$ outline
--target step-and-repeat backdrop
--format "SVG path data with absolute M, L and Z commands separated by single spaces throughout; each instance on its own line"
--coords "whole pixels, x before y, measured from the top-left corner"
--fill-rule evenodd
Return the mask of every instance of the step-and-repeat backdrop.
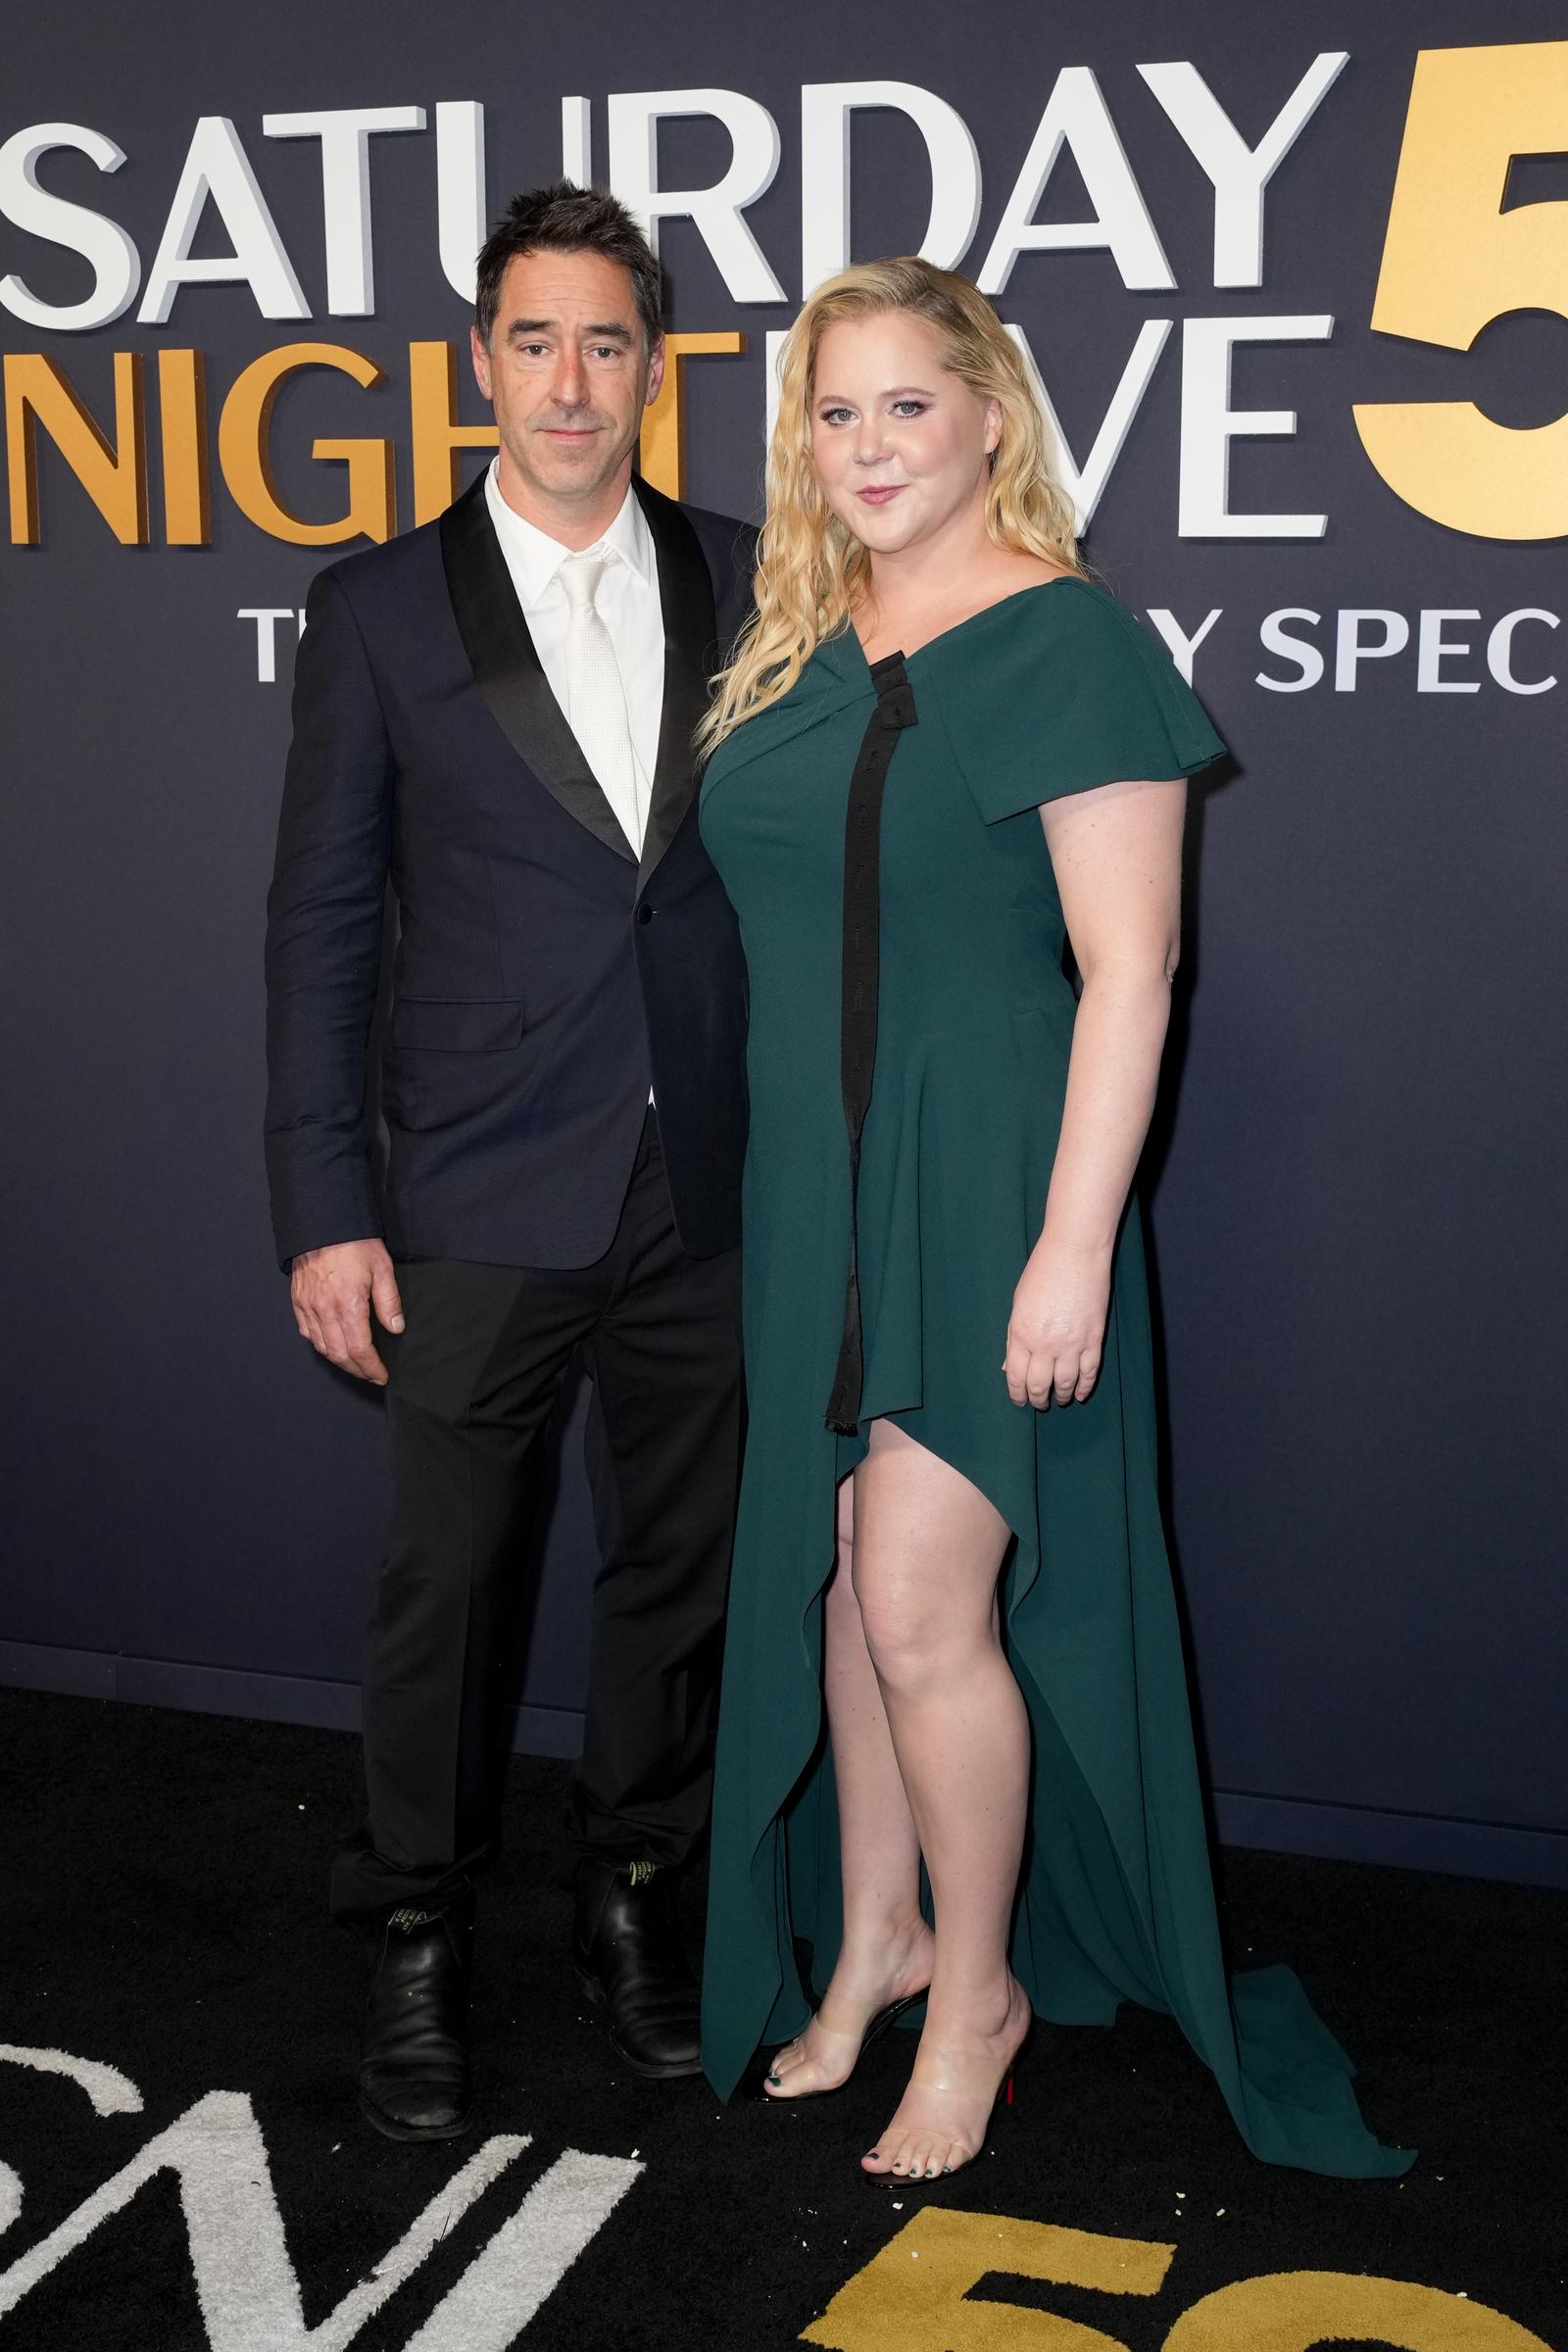
M 303 1348 L 271 1259 L 261 1164 L 263 916 L 302 605 L 319 564 L 438 514 L 492 442 L 465 348 L 476 243 L 509 193 L 562 172 L 608 181 L 646 221 L 668 270 L 673 366 L 642 452 L 650 477 L 706 505 L 757 517 L 772 355 L 805 291 L 848 260 L 917 250 L 975 277 L 1035 364 L 1095 562 L 1186 669 L 1235 752 L 1235 770 L 1196 795 L 1178 1016 L 1148 1164 L 1168 1401 L 1170 1506 L 1222 1832 L 1243 1840 L 1568 1882 L 1562 1410 L 1564 752 L 1568 689 L 1568 28 L 1553 5 L 1429 0 L 1376 9 L 999 3 L 973 18 L 918 0 L 540 12 L 479 0 L 429 10 L 164 7 L 150 20 L 73 0 L 12 23 L 0 132 L 0 283 L 7 498 L 3 961 L 5 1522 L 0 1674 L 41 1687 L 347 1724 L 386 1500 L 379 1405 Z M 519 1736 L 569 1753 L 580 1700 L 590 1552 L 577 1411 L 565 1417 Z

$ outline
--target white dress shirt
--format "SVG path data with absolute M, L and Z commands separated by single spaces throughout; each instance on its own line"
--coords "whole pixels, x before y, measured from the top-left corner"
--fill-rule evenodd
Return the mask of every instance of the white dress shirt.
M 612 806 L 628 840 L 640 856 L 657 758 L 663 693 L 664 638 L 655 547 L 635 492 L 629 482 L 624 500 L 613 520 L 586 552 L 610 556 L 594 602 L 612 640 L 621 676 L 636 774 L 636 807 Z M 494 460 L 485 477 L 485 495 L 498 539 L 549 686 L 569 725 L 571 720 L 565 669 L 568 600 L 558 570 L 572 551 L 509 507 L 498 483 L 498 460 Z

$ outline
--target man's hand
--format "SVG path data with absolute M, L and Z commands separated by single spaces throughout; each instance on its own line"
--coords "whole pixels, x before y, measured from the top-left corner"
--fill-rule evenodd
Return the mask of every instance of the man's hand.
M 380 1239 L 364 1239 L 311 1250 L 293 1257 L 291 1275 L 291 1299 L 299 1332 L 331 1363 L 376 1385 L 386 1385 L 388 1375 L 372 1340 L 368 1305 L 373 1302 L 376 1318 L 384 1329 L 399 1334 L 404 1328 L 404 1317 L 392 1262 Z

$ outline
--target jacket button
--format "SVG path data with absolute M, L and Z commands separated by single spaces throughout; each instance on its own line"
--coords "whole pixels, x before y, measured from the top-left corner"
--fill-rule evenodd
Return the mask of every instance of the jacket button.
M 645 903 L 638 908 L 638 923 L 645 926 L 651 923 L 654 917 L 654 908 Z

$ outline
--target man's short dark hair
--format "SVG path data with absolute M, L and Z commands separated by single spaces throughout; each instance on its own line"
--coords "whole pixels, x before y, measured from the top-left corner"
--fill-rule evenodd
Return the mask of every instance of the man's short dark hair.
M 544 187 L 517 193 L 492 229 L 478 257 L 475 307 L 476 323 L 482 341 L 489 346 L 499 304 L 502 281 L 511 260 L 527 253 L 594 251 L 627 268 L 648 351 L 662 331 L 662 292 L 661 267 L 632 213 L 609 191 L 562 179 Z

